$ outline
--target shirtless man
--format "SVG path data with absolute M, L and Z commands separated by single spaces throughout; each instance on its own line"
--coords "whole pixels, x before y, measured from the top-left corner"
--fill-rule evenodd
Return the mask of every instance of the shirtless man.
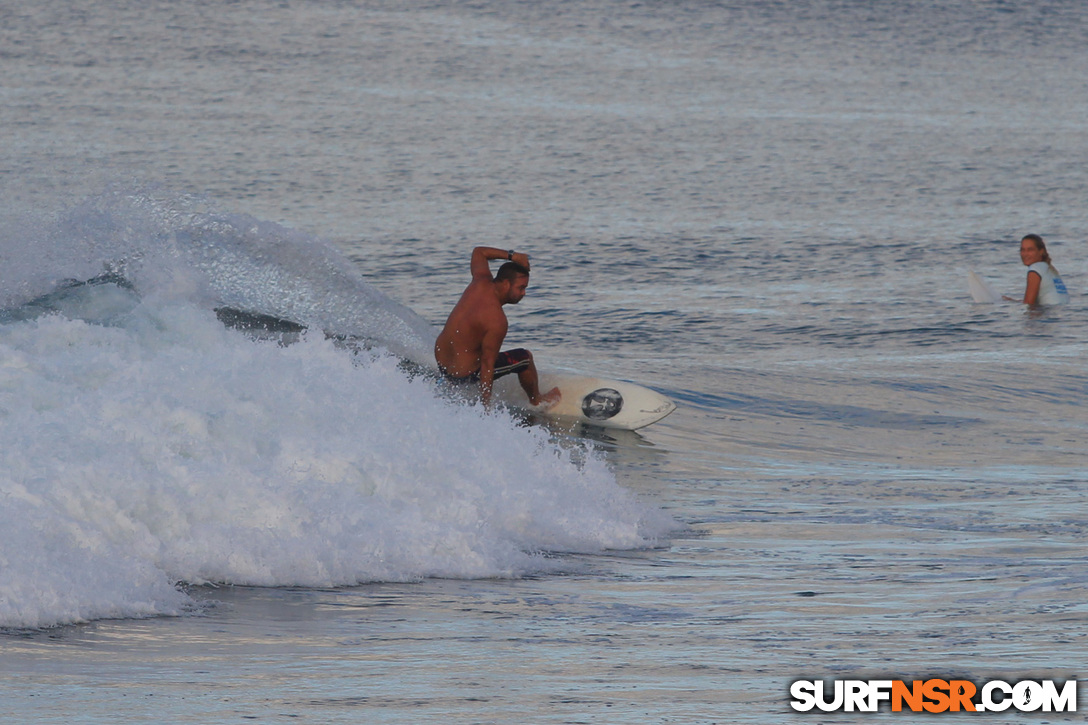
M 523 348 L 499 352 L 508 329 L 508 320 L 501 306 L 508 304 L 517 304 L 525 295 L 529 280 L 529 259 L 527 254 L 487 247 L 477 247 L 473 250 L 470 265 L 472 280 L 451 312 L 435 344 L 435 357 L 442 374 L 452 382 L 478 384 L 481 398 L 485 405 L 490 405 L 494 379 L 515 372 L 532 405 L 554 405 L 560 398 L 560 391 L 556 388 L 542 394 L 539 388 L 538 374 L 531 353 Z M 508 260 L 493 278 L 488 262 L 498 259 Z

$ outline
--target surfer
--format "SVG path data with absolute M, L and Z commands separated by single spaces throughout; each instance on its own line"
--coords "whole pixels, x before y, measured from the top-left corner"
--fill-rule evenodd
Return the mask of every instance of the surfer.
M 451 312 L 435 343 L 434 354 L 440 371 L 447 380 L 457 383 L 478 385 L 481 398 L 485 405 L 490 404 L 494 379 L 515 372 L 532 405 L 554 405 L 560 398 L 558 387 L 542 394 L 532 353 L 522 348 L 499 352 L 508 329 L 508 321 L 502 307 L 507 304 L 517 304 L 525 295 L 529 280 L 529 259 L 527 254 L 481 246 L 473 249 L 470 266 L 472 280 Z M 493 277 L 490 268 L 490 260 L 507 259 Z
M 1023 264 L 1028 267 L 1026 288 L 1022 301 L 1005 295 L 1005 299 L 1011 301 L 1020 301 L 1029 305 L 1053 305 L 1065 303 L 1068 299 L 1068 294 L 1064 283 L 1052 263 L 1043 240 L 1038 234 L 1027 234 L 1020 242 L 1020 256 Z

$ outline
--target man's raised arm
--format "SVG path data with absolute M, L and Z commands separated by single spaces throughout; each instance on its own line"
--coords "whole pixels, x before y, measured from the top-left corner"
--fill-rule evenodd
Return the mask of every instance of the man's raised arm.
M 481 278 L 491 281 L 493 277 L 488 263 L 493 260 L 503 260 L 512 261 L 529 270 L 529 255 L 512 251 L 489 247 L 479 246 L 473 249 L 470 268 L 473 279 Z

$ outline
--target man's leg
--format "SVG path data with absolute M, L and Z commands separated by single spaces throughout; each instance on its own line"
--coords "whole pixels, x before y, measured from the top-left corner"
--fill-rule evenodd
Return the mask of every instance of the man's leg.
M 561 397 L 560 391 L 555 387 L 543 395 L 539 388 L 539 378 L 531 352 L 525 349 L 520 348 L 500 353 L 496 361 L 495 370 L 495 378 L 512 373 L 517 373 L 520 385 L 526 393 L 531 405 L 554 405 Z

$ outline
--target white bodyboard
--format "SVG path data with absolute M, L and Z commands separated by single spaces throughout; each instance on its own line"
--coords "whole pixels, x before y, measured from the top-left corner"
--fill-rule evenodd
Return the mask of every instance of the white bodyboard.
M 515 375 L 507 376 L 495 382 L 494 390 L 497 398 L 510 405 L 543 417 L 565 423 L 578 423 L 612 429 L 635 430 L 657 422 L 675 410 L 675 403 L 660 393 L 633 383 L 593 377 L 540 372 L 540 390 L 546 392 L 557 386 L 562 394 L 561 400 L 550 408 L 531 406 Z
M 968 285 L 973 301 L 977 303 L 999 303 L 1002 299 L 1001 295 L 994 290 L 989 284 L 973 271 L 968 270 Z

